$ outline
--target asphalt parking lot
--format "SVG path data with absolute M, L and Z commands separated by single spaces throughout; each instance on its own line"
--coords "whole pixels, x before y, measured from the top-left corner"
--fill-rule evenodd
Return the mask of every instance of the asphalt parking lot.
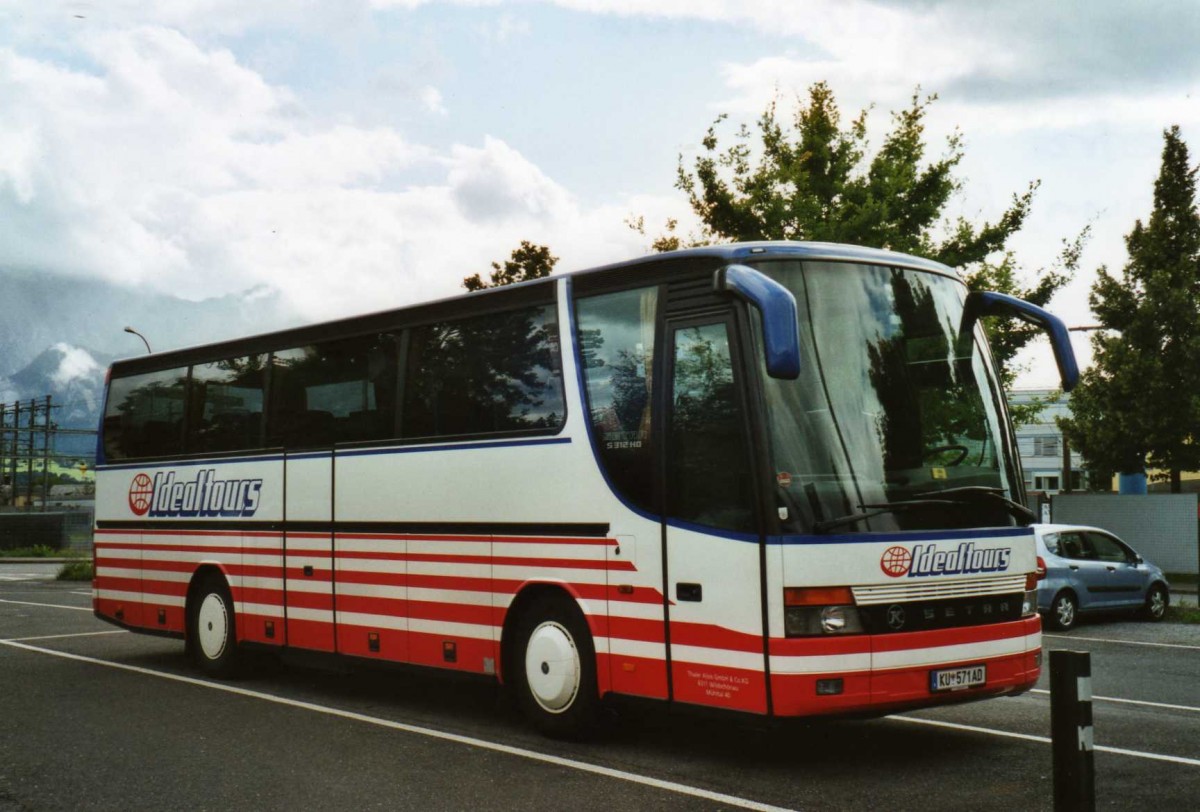
M 880 719 L 773 727 L 703 718 L 640 706 L 615 708 L 597 740 L 584 744 L 553 743 L 527 730 L 493 684 L 426 672 L 337 670 L 266 660 L 246 679 L 223 683 L 199 678 L 184 659 L 181 642 L 125 633 L 91 617 L 89 585 L 53 582 L 44 572 L 7 565 L 0 571 L 0 809 L 352 809 L 514 809 L 556 807 L 583 809 L 1050 809 L 1052 785 L 1047 677 L 1027 695 Z M 1083 624 L 1067 635 L 1046 634 L 1045 648 L 1087 650 L 1092 653 L 1098 806 L 1112 809 L 1191 808 L 1200 792 L 1200 626 L 1117 621 Z

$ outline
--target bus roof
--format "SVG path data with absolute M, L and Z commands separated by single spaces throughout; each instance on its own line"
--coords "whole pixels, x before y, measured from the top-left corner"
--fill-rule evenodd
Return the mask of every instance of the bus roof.
M 828 242 L 758 241 L 705 246 L 655 254 L 608 265 L 571 272 L 570 276 L 598 273 L 660 262 L 666 259 L 713 258 L 727 263 L 778 259 L 826 260 L 904 267 L 958 276 L 953 268 L 931 260 L 888 250 Z
M 528 297 L 531 302 L 541 294 L 540 287 L 553 285 L 555 279 L 565 276 L 574 278 L 620 272 L 676 260 L 710 259 L 723 264 L 780 259 L 824 260 L 904 267 L 958 277 L 952 268 L 937 262 L 887 250 L 824 242 L 762 241 L 707 246 L 653 254 L 622 262 L 574 271 L 534 280 L 317 323 L 117 360 L 112 364 L 115 372 L 130 373 L 167 368 L 177 364 L 196 363 L 207 357 L 220 358 L 232 352 L 252 354 L 269 345 L 296 346 L 320 340 L 324 337 L 350 335 L 372 331 L 389 322 L 411 322 L 413 315 L 429 309 L 430 320 L 459 306 L 466 310 L 485 312 L 493 307 L 487 297 L 522 299 Z

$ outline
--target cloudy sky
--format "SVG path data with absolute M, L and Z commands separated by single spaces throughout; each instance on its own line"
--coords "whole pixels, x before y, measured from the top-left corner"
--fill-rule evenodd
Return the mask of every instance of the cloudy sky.
M 1196 159 L 1200 154 L 1200 5 L 1190 0 L 945 2 L 938 0 L 337 0 L 184 0 L 146 4 L 127 0 L 0 0 L 0 270 L 107 280 L 140 291 L 199 299 L 243 292 L 276 293 L 294 323 L 453 295 L 463 277 L 507 256 L 522 238 L 550 245 L 566 271 L 643 254 L 649 241 L 624 225 L 630 215 L 645 215 L 652 235 L 667 217 L 691 218 L 673 180 L 678 157 L 695 155 L 705 130 L 720 112 L 750 123 L 776 93 L 787 104 L 815 80 L 828 81 L 847 115 L 871 104 L 874 144 L 917 87 L 940 96 L 928 119 L 933 153 L 957 127 L 967 150 L 960 174 L 966 186 L 948 214 L 992 218 L 1034 179 L 1042 181 L 1032 218 L 1014 245 L 1025 267 L 1051 264 L 1063 240 L 1092 225 L 1082 276 L 1053 306 L 1072 324 L 1089 323 L 1085 294 L 1096 266 L 1124 264 L 1123 234 L 1149 211 L 1165 126 L 1179 123 Z M 1053 383 L 1052 364 L 1038 364 L 1025 384 Z M 189 344 L 181 334 L 153 336 L 157 349 Z

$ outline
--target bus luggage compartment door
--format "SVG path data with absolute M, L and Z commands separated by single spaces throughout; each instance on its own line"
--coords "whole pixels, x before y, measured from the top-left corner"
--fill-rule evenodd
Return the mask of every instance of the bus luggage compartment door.
M 285 458 L 285 608 L 288 646 L 330 652 L 335 651 L 332 526 L 332 456 L 329 451 L 288 454 Z

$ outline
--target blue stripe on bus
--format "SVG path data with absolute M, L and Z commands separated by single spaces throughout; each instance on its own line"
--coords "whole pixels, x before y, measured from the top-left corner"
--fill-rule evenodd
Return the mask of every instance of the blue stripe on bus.
M 572 442 L 570 437 L 555 437 L 545 439 L 487 442 L 464 445 L 411 446 L 355 451 L 339 451 L 336 455 L 340 457 L 417 453 L 437 451 L 466 450 L 564 444 L 568 444 Z
M 961 540 L 982 540 L 1013 537 L 1032 536 L 1033 530 L 1026 528 L 966 528 L 957 530 L 939 531 L 871 532 L 855 534 L 801 535 L 767 536 L 766 544 L 779 546 L 849 544 L 891 542 L 915 542 Z M 672 519 L 666 522 L 670 527 L 738 542 L 759 543 L 759 535 L 723 530 Z
M 423 453 L 439 451 L 469 450 L 565 444 L 571 443 L 571 437 L 556 437 L 555 438 L 474 443 L 451 445 L 433 445 L 407 446 L 336 452 L 336 457 L 342 457 Z M 273 462 L 287 460 L 321 459 L 333 457 L 333 451 L 314 451 L 286 455 L 278 454 L 263 456 L 220 458 L 141 463 L 128 463 L 116 465 L 107 465 L 97 469 L 106 471 L 140 469 L 175 468 L 232 464 Z
M 768 536 L 768 544 L 783 545 L 818 545 L 893 542 L 915 542 L 949 540 L 980 540 L 1026 536 L 1032 537 L 1034 531 L 1030 528 L 970 528 L 942 531 L 927 531 L 917 530 L 902 532 L 888 532 L 848 534 Z

